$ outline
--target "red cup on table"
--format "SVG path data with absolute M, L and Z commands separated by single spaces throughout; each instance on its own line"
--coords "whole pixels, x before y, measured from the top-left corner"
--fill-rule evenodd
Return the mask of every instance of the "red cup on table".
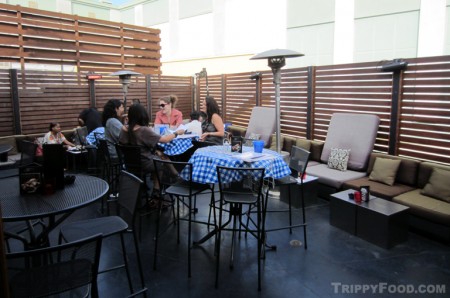
M 362 200 L 361 196 L 361 192 L 359 191 L 355 191 L 354 194 L 354 201 L 358 203 L 360 203 Z

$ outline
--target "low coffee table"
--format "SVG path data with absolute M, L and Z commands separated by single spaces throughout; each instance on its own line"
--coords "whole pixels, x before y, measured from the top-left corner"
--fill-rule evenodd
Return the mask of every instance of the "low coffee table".
M 369 202 L 365 202 L 357 203 L 353 200 L 349 199 L 348 194 L 354 192 L 354 190 L 346 190 L 330 195 L 330 224 L 340 228 L 365 240 L 382 247 L 388 249 L 408 239 L 408 211 L 409 207 L 382 199 L 371 195 Z

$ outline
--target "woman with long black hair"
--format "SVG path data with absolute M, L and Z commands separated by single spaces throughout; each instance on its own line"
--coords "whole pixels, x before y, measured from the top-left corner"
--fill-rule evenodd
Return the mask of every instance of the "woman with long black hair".
M 122 116 L 124 111 L 124 107 L 122 101 L 115 99 L 111 99 L 105 104 L 102 115 L 102 124 L 105 128 L 105 138 L 107 142 L 110 158 L 114 159 L 118 159 L 117 153 L 115 147 L 119 140 L 119 135 L 123 125 L 120 120 Z
M 140 147 L 142 165 L 145 173 L 152 177 L 152 179 L 147 179 L 147 185 L 150 193 L 153 187 L 153 183 L 157 183 L 153 174 L 154 170 L 153 158 L 155 157 L 157 143 L 167 143 L 171 141 L 179 135 L 184 133 L 183 128 L 171 134 L 162 136 L 154 132 L 149 126 L 149 117 L 145 108 L 140 104 L 133 104 L 128 111 L 128 126 L 123 126 L 120 133 L 119 142 L 120 144 L 129 145 L 136 145 Z M 159 185 L 155 185 L 155 193 Z
M 222 118 L 220 115 L 220 109 L 217 103 L 214 98 L 210 96 L 206 96 L 204 100 L 202 101 L 201 106 L 201 110 L 207 114 L 207 119 L 203 122 L 202 127 L 203 134 L 201 135 L 200 140 L 210 142 L 217 144 L 222 145 L 225 131 L 224 130 L 224 126 Z

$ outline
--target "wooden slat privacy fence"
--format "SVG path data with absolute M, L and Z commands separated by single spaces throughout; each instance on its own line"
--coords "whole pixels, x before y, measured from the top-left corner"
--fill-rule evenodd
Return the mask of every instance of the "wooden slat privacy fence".
M 23 71 L 27 63 L 42 64 L 71 65 L 76 67 L 78 75 L 91 71 L 106 71 L 113 72 L 120 69 L 130 69 L 143 74 L 160 74 L 160 30 L 156 29 L 77 16 L 5 4 L 0 4 L 0 61 L 7 62 L 19 62 Z
M 102 79 L 91 82 L 94 86 L 95 105 L 92 105 L 89 82 L 86 78 L 78 84 L 73 78 L 77 78 L 77 73 L 64 73 L 41 71 L 27 71 L 25 75 L 21 71 L 17 71 L 17 86 L 18 96 L 17 100 L 20 118 L 20 127 L 14 127 L 14 114 L 13 110 L 14 102 L 12 91 L 10 72 L 6 70 L 0 70 L 0 136 L 14 135 L 19 130 L 21 134 L 44 133 L 48 130 L 49 122 L 59 122 L 63 129 L 71 129 L 77 126 L 77 119 L 80 112 L 84 109 L 93 106 L 102 112 L 104 104 L 110 99 L 123 99 L 123 89 L 117 77 L 105 75 Z M 177 107 L 187 119 L 193 108 L 193 93 L 194 89 L 193 78 L 189 77 L 167 77 L 146 75 L 134 77 L 128 88 L 127 103 L 128 108 L 136 99 L 145 106 L 150 113 L 152 122 L 159 107 L 158 98 L 170 94 L 175 94 L 179 99 Z
M 281 98 L 281 129 L 283 134 L 324 141 L 331 115 L 336 112 L 376 114 L 382 119 L 374 150 L 410 157 L 450 164 L 450 56 L 410 59 L 407 70 L 397 73 L 381 71 L 379 63 L 363 63 L 290 69 L 282 69 Z M 75 79 L 76 73 L 28 71 L 25 76 L 19 70 L 17 77 L 23 133 L 45 132 L 49 121 L 60 121 L 64 128 L 75 127 L 77 113 L 91 104 L 89 82 L 85 79 L 79 82 Z M 223 112 L 224 121 L 247 127 L 252 108 L 257 104 L 273 107 L 275 103 L 271 70 L 261 71 L 260 81 L 251 79 L 252 73 L 228 74 L 208 76 L 208 91 L 218 102 Z M 200 107 L 198 101 L 207 94 L 205 78 L 198 79 L 194 105 L 194 77 L 147 76 L 133 77 L 127 97 L 129 104 L 136 98 L 148 108 L 153 119 L 158 107 L 158 98 L 172 93 L 179 97 L 178 107 L 187 119 L 192 109 Z M 9 71 L 0 70 L 0 136 L 14 134 L 12 91 Z M 100 111 L 107 99 L 123 97 L 122 88 L 117 78 L 106 75 L 95 83 L 95 102 Z M 399 81 L 398 86 L 393 83 Z
M 376 151 L 450 164 L 450 56 L 408 59 L 408 68 L 403 72 L 382 72 L 380 62 L 373 62 L 311 67 L 292 69 L 282 69 L 281 90 L 281 132 L 288 135 L 324 141 L 332 114 L 337 112 L 371 114 L 379 115 L 381 121 L 375 145 Z M 270 70 L 261 71 L 261 88 L 257 90 L 257 83 L 251 79 L 251 73 L 227 74 L 208 77 L 209 85 L 209 94 L 215 97 L 222 109 L 224 121 L 246 127 L 249 121 L 252 107 L 256 104 L 256 98 L 260 97 L 260 105 L 275 107 L 273 76 Z M 206 80 L 202 78 L 197 86 L 197 101 L 206 95 Z

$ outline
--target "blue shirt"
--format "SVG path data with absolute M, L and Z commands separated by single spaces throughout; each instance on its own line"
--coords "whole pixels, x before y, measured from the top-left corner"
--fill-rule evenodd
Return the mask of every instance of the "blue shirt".
M 86 138 L 86 141 L 91 145 L 96 145 L 97 143 L 97 139 L 104 139 L 105 137 L 105 131 L 104 127 L 98 127 L 95 129 L 90 133 L 88 135 Z

